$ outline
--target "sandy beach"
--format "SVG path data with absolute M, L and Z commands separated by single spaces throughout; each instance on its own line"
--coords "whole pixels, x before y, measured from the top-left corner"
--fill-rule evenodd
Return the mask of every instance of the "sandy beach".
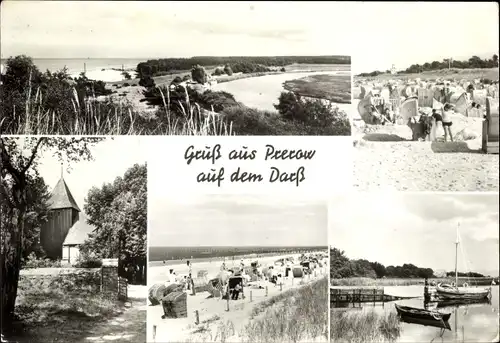
M 228 302 L 219 298 L 208 298 L 208 292 L 204 292 L 193 295 L 188 294 L 187 302 L 188 312 L 187 318 L 167 319 L 161 319 L 163 312 L 161 305 L 152 306 L 148 303 L 148 319 L 147 328 L 148 342 L 161 342 L 214 341 L 216 336 L 225 335 L 226 339 L 233 342 L 243 340 L 238 336 L 255 315 L 255 308 L 267 300 L 289 290 L 305 286 L 327 276 L 328 266 L 324 264 L 316 269 L 312 275 L 301 278 L 294 278 L 285 279 L 282 288 L 266 281 L 259 282 L 264 289 L 259 289 L 248 287 L 244 289 L 245 299 L 233 300 L 229 301 L 229 311 L 227 311 Z M 149 287 L 156 283 L 165 282 L 170 268 L 174 270 L 179 275 L 188 274 L 188 269 L 186 262 L 182 264 L 149 268 L 148 283 Z M 192 271 L 195 276 L 199 270 L 207 270 L 209 278 L 218 275 L 222 262 L 199 262 L 193 261 Z M 263 268 L 272 264 L 280 258 L 292 256 L 297 259 L 300 255 L 289 255 L 271 256 L 257 259 Z M 195 310 L 199 313 L 200 324 L 195 325 Z M 233 266 L 232 258 L 225 260 L 228 268 Z M 243 264 L 248 265 L 256 259 L 245 259 Z M 235 256 L 234 265 L 239 265 L 241 259 Z M 308 341 L 313 341 L 319 338 L 311 337 Z M 222 341 L 219 336 L 218 341 Z
M 357 189 L 362 190 L 433 191 L 499 191 L 499 154 L 486 154 L 481 151 L 482 118 L 465 117 L 456 113 L 453 118 L 453 133 L 455 137 L 455 142 L 446 142 L 442 141 L 443 129 L 438 127 L 437 133 L 438 141 L 434 142 L 424 141 L 412 141 L 411 129 L 406 125 L 367 125 L 358 118 L 357 107 L 358 100 L 354 100 L 354 106 L 355 116 L 353 116 L 354 164 L 354 185 Z

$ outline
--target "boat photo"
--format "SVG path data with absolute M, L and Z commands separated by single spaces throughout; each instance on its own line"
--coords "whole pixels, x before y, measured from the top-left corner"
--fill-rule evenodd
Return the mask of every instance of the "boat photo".
M 440 312 L 436 310 L 429 310 L 417 308 L 395 304 L 396 309 L 398 314 L 401 318 L 410 318 L 438 322 L 446 322 L 451 317 L 451 312 L 446 313 L 444 312 Z
M 457 232 L 455 246 L 455 281 L 452 285 L 446 284 L 441 284 L 441 283 L 436 286 L 436 292 L 439 298 L 443 300 L 448 300 L 452 299 L 457 300 L 463 299 L 472 300 L 487 299 L 491 298 L 491 288 L 471 287 L 465 282 L 459 287 L 458 280 L 457 260 L 458 256 L 458 247 L 460 242 L 459 238 L 458 229 L 457 225 Z

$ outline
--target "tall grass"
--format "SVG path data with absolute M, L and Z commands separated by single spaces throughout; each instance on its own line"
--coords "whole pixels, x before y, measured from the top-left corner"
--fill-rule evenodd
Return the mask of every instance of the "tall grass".
M 321 337 L 327 342 L 328 294 L 328 282 L 326 277 L 309 285 L 296 289 L 287 291 L 275 299 L 267 301 L 259 310 L 255 310 L 252 315 L 257 315 L 243 330 L 240 334 L 241 339 L 245 342 L 295 342 L 316 340 Z M 268 306 L 264 311 L 264 306 Z
M 186 91 L 186 98 L 187 106 L 180 105 L 180 116 L 171 110 L 169 98 L 169 94 L 163 95 L 164 106 L 158 109 L 153 115 L 136 111 L 130 102 L 105 100 L 99 100 L 94 97 L 86 97 L 83 102 L 79 99 L 76 89 L 73 87 L 73 95 L 67 108 L 55 110 L 44 107 L 43 96 L 38 88 L 35 92 L 30 82 L 24 102 L 24 112 L 20 113 L 14 109 L 13 113 L 3 114 L 0 123 L 0 131 L 5 134 L 33 135 L 42 134 L 65 135 L 232 135 L 232 124 L 227 122 L 212 111 L 203 111 L 198 104 L 190 102 Z
M 354 343 L 371 342 L 395 342 L 401 332 L 401 325 L 398 316 L 394 312 L 386 313 L 378 313 L 373 309 L 369 311 L 332 310 L 330 314 L 330 342 L 350 342 Z

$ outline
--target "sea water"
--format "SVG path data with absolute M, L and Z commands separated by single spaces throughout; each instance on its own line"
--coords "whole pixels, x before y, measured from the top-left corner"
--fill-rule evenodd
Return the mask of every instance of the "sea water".
M 61 70 L 66 67 L 70 76 L 77 77 L 86 69 L 86 76 L 91 79 L 109 82 L 120 81 L 124 79 L 121 71 L 112 69 L 119 69 L 123 68 L 126 72 L 127 70 L 133 79 L 136 75 L 135 69 L 136 69 L 138 63 L 145 62 L 148 58 L 136 59 L 114 58 L 97 59 L 93 58 L 79 59 L 58 59 L 34 58 L 33 61 L 40 71 L 44 72 L 47 70 L 54 72 Z M 2 74 L 4 71 L 6 60 L 1 60 L 2 70 Z

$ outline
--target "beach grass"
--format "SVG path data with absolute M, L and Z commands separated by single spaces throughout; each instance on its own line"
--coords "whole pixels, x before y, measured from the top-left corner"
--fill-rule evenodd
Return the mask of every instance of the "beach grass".
M 310 284 L 296 289 L 287 291 L 262 304 L 260 307 L 251 314 L 255 317 L 245 327 L 240 334 L 242 341 L 247 342 L 296 342 L 316 340 L 323 338 L 327 342 L 328 294 L 328 284 L 327 277 Z
M 330 313 L 330 342 L 350 342 L 354 343 L 371 342 L 395 342 L 401 332 L 401 325 L 397 314 L 392 312 L 388 313 L 383 312 L 379 313 L 373 309 L 369 311 L 357 311 L 332 309 Z
M 5 134 L 29 135 L 49 134 L 60 135 L 194 135 L 233 135 L 231 125 L 211 111 L 202 111 L 199 105 L 189 102 L 189 97 L 186 92 L 187 108 L 181 107 L 182 117 L 170 112 L 168 94 L 163 95 L 163 106 L 152 113 L 141 113 L 134 109 L 132 103 L 122 102 L 103 101 L 92 98 L 86 98 L 83 102 L 80 102 L 75 89 L 70 108 L 57 113 L 51 109 L 43 108 L 42 96 L 31 97 L 31 87 L 25 101 L 25 110 L 22 114 L 14 112 L 11 116 L 4 116 L 0 122 L 0 127 Z

